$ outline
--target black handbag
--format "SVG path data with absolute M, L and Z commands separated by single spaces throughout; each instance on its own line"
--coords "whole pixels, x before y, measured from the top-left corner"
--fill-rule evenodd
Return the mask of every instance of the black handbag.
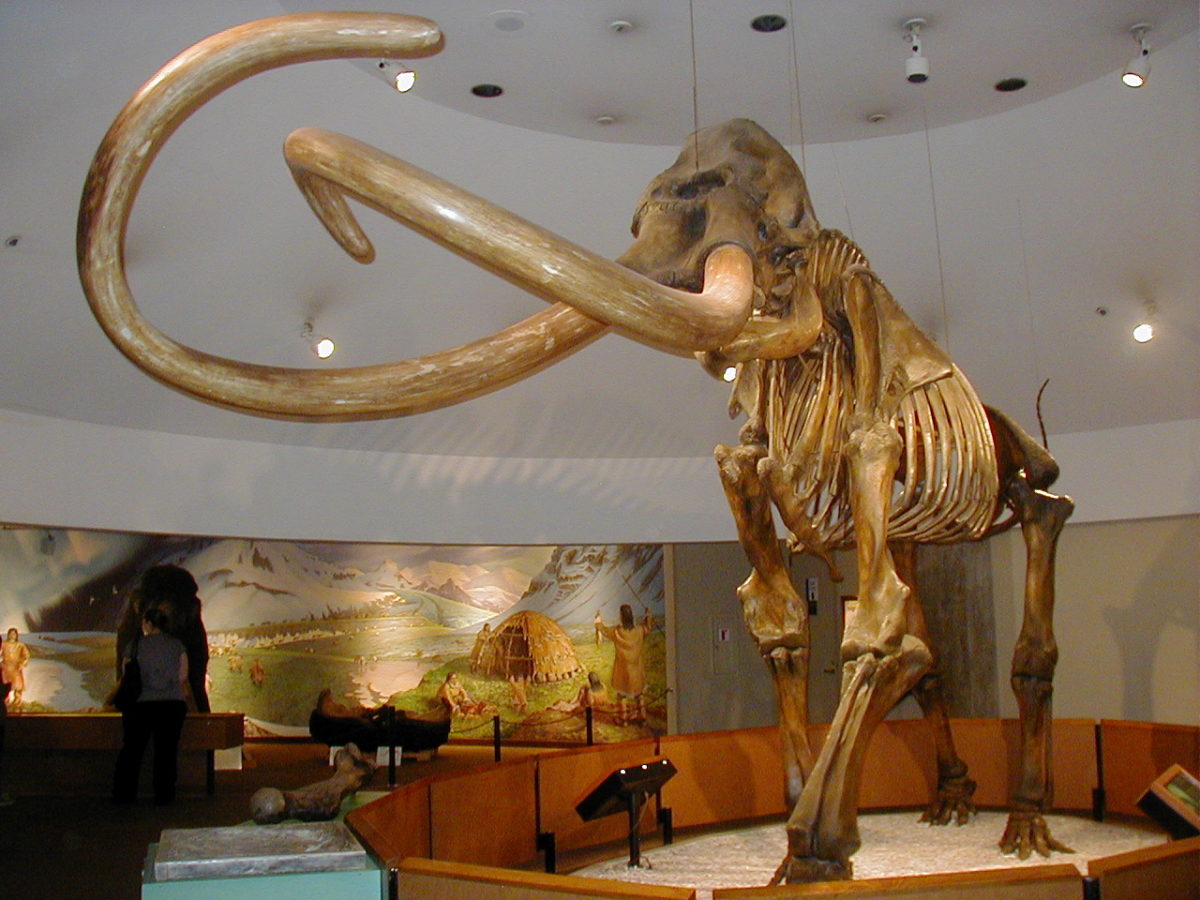
M 113 698 L 113 705 L 121 712 L 129 712 L 142 694 L 142 680 L 139 663 L 137 658 L 138 642 L 138 637 L 135 637 L 131 657 L 125 661 L 121 677 Z

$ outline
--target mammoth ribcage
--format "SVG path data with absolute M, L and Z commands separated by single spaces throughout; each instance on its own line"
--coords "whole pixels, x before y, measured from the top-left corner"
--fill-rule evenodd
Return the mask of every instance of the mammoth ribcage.
M 998 489 L 994 448 L 985 412 L 972 387 L 955 366 L 950 375 L 905 394 L 891 423 L 899 433 L 904 447 L 894 482 L 888 528 L 888 539 L 927 542 L 948 542 L 981 537 L 993 520 Z M 852 374 L 848 351 L 836 336 L 827 331 L 813 348 L 801 357 L 764 363 L 763 383 L 769 456 L 782 466 L 797 504 L 783 515 L 798 542 L 812 549 L 826 549 L 854 543 L 851 492 L 845 455 L 853 398 Z

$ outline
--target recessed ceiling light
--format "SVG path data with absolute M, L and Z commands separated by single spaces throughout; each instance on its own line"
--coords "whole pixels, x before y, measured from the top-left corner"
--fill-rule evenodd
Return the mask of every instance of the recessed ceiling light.
M 866 115 L 866 120 L 870 123 L 875 124 L 879 124 L 887 120 L 887 115 L 882 112 L 874 112 Z
M 627 20 L 617 19 L 608 23 L 608 29 L 615 34 L 621 34 L 632 30 L 634 27 L 633 23 Z
M 505 9 L 493 12 L 488 17 L 493 29 L 505 35 L 511 36 L 525 30 L 529 22 L 529 13 L 522 10 Z
M 1020 90 L 1027 86 L 1027 81 L 1019 77 L 1003 78 L 994 85 L 995 89 L 1000 92 L 1012 92 Z
M 605 114 L 607 115 L 600 115 L 594 118 L 594 122 L 599 125 L 605 126 L 613 124 L 617 121 L 615 116 Z
M 784 16 L 773 14 L 765 14 L 757 17 L 752 20 L 751 25 L 752 29 L 761 33 L 770 33 L 779 31 L 785 28 L 787 24 L 787 20 Z
M 476 96 L 484 98 L 492 98 L 497 97 L 503 94 L 503 88 L 498 85 L 489 83 L 477 84 L 471 88 L 471 92 Z

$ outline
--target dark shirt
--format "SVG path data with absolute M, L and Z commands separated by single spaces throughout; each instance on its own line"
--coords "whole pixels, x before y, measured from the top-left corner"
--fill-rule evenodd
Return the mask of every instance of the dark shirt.
M 143 636 L 138 640 L 137 657 L 141 669 L 142 691 L 137 701 L 185 700 L 183 684 L 179 677 L 180 658 L 186 654 L 181 640 L 160 632 Z

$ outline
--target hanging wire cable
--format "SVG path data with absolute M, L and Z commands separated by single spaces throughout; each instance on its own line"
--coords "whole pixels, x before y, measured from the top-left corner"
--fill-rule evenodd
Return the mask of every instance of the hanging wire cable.
M 698 94 L 698 70 L 697 63 L 695 17 L 694 12 L 694 0 L 689 0 L 689 24 L 691 59 L 693 136 L 694 152 L 696 171 L 699 171 L 698 133 L 699 129 Z
M 1037 347 L 1037 331 L 1033 312 L 1027 253 L 1020 198 L 1018 196 L 1016 203 L 1018 238 L 1020 244 L 1023 284 L 1025 294 L 1027 318 L 1035 378 L 1040 383 L 1042 378 Z
M 806 145 L 804 137 L 799 74 L 797 36 L 798 29 L 793 0 L 788 1 L 788 14 L 790 26 L 790 62 L 791 78 L 789 104 L 789 113 L 790 143 L 795 146 L 798 134 L 801 160 L 801 168 L 807 175 Z
M 799 144 L 800 166 L 808 181 L 808 168 L 806 154 L 806 142 L 804 132 L 804 119 L 800 85 L 799 66 L 798 34 L 799 28 L 795 12 L 794 0 L 789 0 L 788 8 L 791 25 L 791 58 L 790 113 L 793 118 L 791 124 L 793 130 L 792 145 L 795 146 L 795 132 L 799 133 Z M 834 152 L 833 159 L 838 189 L 845 220 L 845 233 L 854 241 L 855 233 L 846 195 L 845 184 L 838 154 Z M 823 112 L 818 86 L 812 85 L 812 93 L 819 112 Z
M 932 159 L 930 136 L 926 105 L 922 103 L 922 114 L 929 181 L 937 258 L 945 347 L 947 353 L 951 353 L 952 349 L 946 292 L 939 219 Z

